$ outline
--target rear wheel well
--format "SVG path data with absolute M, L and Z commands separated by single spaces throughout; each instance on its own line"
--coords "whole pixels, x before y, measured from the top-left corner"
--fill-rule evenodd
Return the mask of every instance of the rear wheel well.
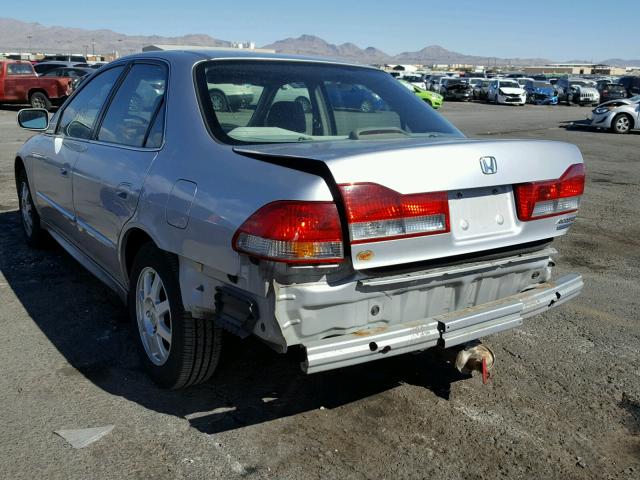
M 39 88 L 35 88 L 28 91 L 28 98 L 30 99 L 34 93 L 40 93 L 44 94 L 48 99 L 49 97 L 46 91 L 46 90 Z
M 147 233 L 140 229 L 135 228 L 127 232 L 123 253 L 127 276 L 130 277 L 136 255 L 144 245 L 150 243 L 155 244 L 152 239 Z
M 20 157 L 16 157 L 14 163 L 14 174 L 16 182 L 17 182 L 19 172 L 21 172 L 21 171 L 26 173 L 26 169 L 23 161 Z

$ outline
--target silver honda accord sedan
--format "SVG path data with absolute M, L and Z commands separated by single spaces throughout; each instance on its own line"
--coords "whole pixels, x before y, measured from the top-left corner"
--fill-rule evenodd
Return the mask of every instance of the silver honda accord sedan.
M 304 354 L 303 371 L 313 373 L 435 347 L 456 353 L 456 365 L 463 371 L 491 369 L 493 354 L 477 341 L 482 337 L 522 325 L 524 319 L 552 308 L 580 294 L 583 284 L 579 274 L 553 278 L 553 238 L 566 234 L 574 220 L 584 191 L 585 171 L 582 156 L 574 145 L 544 141 L 481 141 L 469 139 L 390 76 L 373 68 L 317 59 L 232 51 L 147 52 L 110 63 L 86 79 L 50 120 L 44 110 L 26 109 L 18 112 L 19 125 L 41 133 L 30 138 L 16 154 L 14 169 L 26 242 L 37 248 L 50 236 L 127 303 L 143 361 L 154 381 L 167 388 L 181 388 L 210 379 L 219 360 L 224 330 L 243 338 L 253 334 L 280 353 L 298 345 Z

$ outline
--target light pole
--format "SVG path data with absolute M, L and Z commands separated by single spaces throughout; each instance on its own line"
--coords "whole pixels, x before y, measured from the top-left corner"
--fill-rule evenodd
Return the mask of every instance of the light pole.
M 30 34 L 27 35 L 28 43 L 28 49 L 30 55 L 31 53 L 31 43 L 32 35 Z
M 95 39 L 92 38 L 92 55 L 95 56 Z

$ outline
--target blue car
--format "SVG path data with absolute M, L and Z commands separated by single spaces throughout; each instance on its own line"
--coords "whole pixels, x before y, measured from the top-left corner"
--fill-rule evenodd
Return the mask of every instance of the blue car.
M 529 80 L 525 82 L 524 89 L 527 95 L 527 101 L 530 103 L 540 105 L 557 105 L 558 101 L 557 93 L 553 85 L 545 81 Z
M 374 92 L 362 86 L 337 82 L 325 82 L 325 87 L 333 108 L 341 110 L 358 110 L 365 113 L 369 113 L 381 110 L 387 110 L 388 108 L 385 102 Z

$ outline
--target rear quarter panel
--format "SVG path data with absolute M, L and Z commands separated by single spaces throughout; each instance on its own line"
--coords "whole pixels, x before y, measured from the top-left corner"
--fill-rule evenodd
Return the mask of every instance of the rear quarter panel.
M 121 235 L 121 242 L 129 228 L 138 227 L 146 231 L 161 248 L 205 265 L 225 274 L 236 275 L 240 266 L 239 256 L 232 248 L 232 237 L 239 226 L 262 205 L 278 200 L 332 200 L 331 194 L 323 179 L 317 176 L 263 162 L 234 153 L 231 146 L 217 143 L 208 132 L 198 105 L 190 66 L 185 64 L 172 65 L 169 84 L 165 136 L 165 143 L 149 171 L 144 187 L 138 210 Z M 186 228 L 178 228 L 167 223 L 167 206 L 173 188 L 178 179 L 196 183 L 195 195 L 189 209 Z

